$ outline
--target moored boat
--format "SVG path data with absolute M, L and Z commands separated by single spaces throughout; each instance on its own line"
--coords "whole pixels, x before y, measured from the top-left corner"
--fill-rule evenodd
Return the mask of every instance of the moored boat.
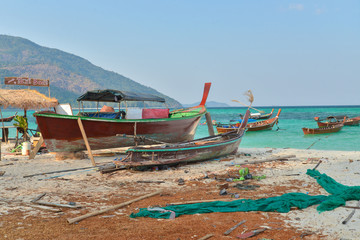
M 82 113 L 76 116 L 59 114 L 46 112 L 39 112 L 34 114 L 40 131 L 43 137 L 49 151 L 57 152 L 61 151 L 70 152 L 85 150 L 86 148 L 80 128 L 80 121 L 82 125 L 88 141 L 92 149 L 101 149 L 130 146 L 134 146 L 134 139 L 122 138 L 115 135 L 119 134 L 141 136 L 150 139 L 172 143 L 193 140 L 197 126 L 201 118 L 207 111 L 205 105 L 208 94 L 210 89 L 211 83 L 206 83 L 204 89 L 203 97 L 201 103 L 197 106 L 189 108 L 170 111 L 167 109 L 144 109 L 139 113 L 133 115 L 126 109 L 116 112 L 110 112 Z M 113 90 L 100 90 L 96 91 L 90 91 L 78 98 L 78 101 L 115 102 L 119 103 L 123 101 L 141 101 L 166 102 L 163 98 L 147 94 L 132 93 L 128 92 Z M 149 144 L 149 142 L 144 142 L 144 144 Z
M 352 118 L 347 117 L 349 116 L 344 115 L 340 115 L 338 116 L 330 116 L 325 119 L 321 119 L 318 117 L 314 117 L 314 119 L 317 123 L 319 128 L 320 127 L 325 127 L 333 125 L 336 125 L 343 122 L 345 117 L 345 120 L 344 125 L 347 126 L 358 126 L 360 122 L 360 116 Z
M 262 119 L 269 119 L 272 115 L 274 111 L 274 109 L 271 109 L 273 110 L 269 113 L 265 114 L 259 113 L 261 112 L 255 113 L 251 113 L 249 119 L 261 120 Z M 241 113 L 240 116 L 242 116 Z
M 8 117 L 0 119 L 0 122 L 10 122 L 15 118 L 16 114 L 15 115 Z
M 242 124 L 236 131 L 234 131 L 217 135 L 180 143 L 170 144 L 164 144 L 157 146 L 131 148 L 127 150 L 128 156 L 117 164 L 123 166 L 129 166 L 133 167 L 138 166 L 149 166 L 168 165 L 188 162 L 192 162 L 217 158 L 236 153 L 243 136 L 245 135 L 247 121 L 250 113 L 248 110 Z
M 277 115 L 273 118 L 261 121 L 260 121 L 249 123 L 246 125 L 247 131 L 256 131 L 267 130 L 271 130 L 273 127 L 278 121 L 279 116 L 281 112 L 281 109 L 279 109 Z M 239 127 L 239 123 L 235 124 L 218 124 L 216 128 L 217 128 L 218 133 L 223 133 L 233 131 L 233 130 L 238 128 Z
M 335 125 L 331 125 L 326 127 L 314 128 L 302 128 L 303 131 L 305 135 L 312 134 L 317 134 L 332 133 L 339 132 L 342 128 L 345 125 L 342 123 Z

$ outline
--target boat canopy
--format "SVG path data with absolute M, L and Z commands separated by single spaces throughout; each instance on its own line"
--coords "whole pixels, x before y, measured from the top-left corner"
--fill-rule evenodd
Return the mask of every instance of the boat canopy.
M 89 91 L 84 94 L 78 98 L 77 97 L 77 101 L 86 101 L 107 102 L 111 102 L 132 101 L 146 101 L 161 102 L 165 102 L 165 99 L 154 95 L 143 93 L 132 92 L 115 90 L 109 89 L 105 89 L 107 90 L 97 90 Z

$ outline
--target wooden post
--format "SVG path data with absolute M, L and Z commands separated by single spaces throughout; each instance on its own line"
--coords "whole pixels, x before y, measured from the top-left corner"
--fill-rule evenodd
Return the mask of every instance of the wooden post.
M 41 134 L 40 137 L 40 138 L 35 147 L 31 152 L 29 156 L 29 159 L 34 159 L 41 146 L 44 142 L 44 140 Z
M 205 115 L 208 128 L 208 131 L 210 136 L 214 136 L 215 135 L 213 126 L 210 114 L 211 113 L 207 112 L 206 113 Z
M 91 160 L 93 166 L 96 166 L 91 150 L 86 134 L 86 133 L 83 126 L 81 119 L 82 118 L 78 118 L 78 124 L 84 140 L 88 153 L 89 156 Z
M 136 202 L 146 198 L 154 196 L 161 193 L 163 191 L 157 191 L 152 193 L 151 193 L 137 198 L 120 204 L 110 207 L 105 209 L 90 213 L 77 217 L 70 219 L 68 219 L 68 223 L 70 224 L 81 221 L 82 220 L 86 218 L 98 215 L 106 212 L 120 208 L 128 205 L 134 202 Z

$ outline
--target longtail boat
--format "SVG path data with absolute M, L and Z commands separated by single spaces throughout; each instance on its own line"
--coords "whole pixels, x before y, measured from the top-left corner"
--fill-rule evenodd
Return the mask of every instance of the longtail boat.
M 267 130 L 271 130 L 273 127 L 278 121 L 279 116 L 281 112 L 281 109 L 279 109 L 277 115 L 273 118 L 261 121 L 260 121 L 249 123 L 246 125 L 247 131 L 254 131 Z M 223 133 L 233 131 L 233 130 L 238 128 L 239 127 L 239 123 L 235 124 L 223 124 L 219 123 L 216 128 L 217 128 L 218 133 Z
M 77 116 L 60 114 L 45 112 L 39 112 L 34 114 L 40 131 L 44 139 L 46 145 L 49 151 L 56 152 L 62 151 L 67 152 L 73 152 L 87 149 L 80 128 L 82 125 L 91 149 L 102 149 L 119 147 L 134 146 L 134 139 L 124 138 L 120 138 L 116 136 L 118 134 L 142 136 L 146 138 L 172 143 L 193 140 L 197 126 L 201 118 L 207 111 L 205 105 L 210 88 L 211 83 L 206 83 L 204 89 L 203 97 L 201 102 L 198 106 L 170 111 L 167 109 L 143 109 L 142 112 L 135 117 L 131 115 L 127 108 L 120 111 L 120 102 L 125 101 L 141 101 L 166 102 L 163 98 L 147 94 L 129 92 L 113 90 L 102 90 L 90 91 L 79 97 L 76 101 L 114 102 L 119 103 L 119 112 L 81 112 Z M 150 142 L 146 142 L 143 144 L 150 144 Z
M 317 134 L 332 133 L 339 132 L 345 124 L 341 123 L 336 125 L 331 125 L 327 127 L 313 128 L 302 128 L 303 131 L 305 135 L 312 134 Z
M 261 120 L 262 119 L 269 119 L 272 115 L 274 111 L 274 110 L 273 108 L 271 112 L 266 114 L 256 113 L 251 113 L 249 119 Z M 240 116 L 242 116 L 241 113 Z
M 352 118 L 347 117 L 349 116 L 344 115 L 340 115 L 338 116 L 330 116 L 325 119 L 321 119 L 318 117 L 314 117 L 314 119 L 317 123 L 319 128 L 320 127 L 325 127 L 333 125 L 336 125 L 343 122 L 344 117 L 345 119 L 344 125 L 347 126 L 358 126 L 360 123 L 360 116 Z
M 162 144 L 158 146 L 152 146 L 146 147 L 144 146 L 131 148 L 127 150 L 128 156 L 116 164 L 122 166 L 127 166 L 131 167 L 140 166 L 148 166 L 171 165 L 180 163 L 193 162 L 221 157 L 236 153 L 240 143 L 246 131 L 246 126 L 250 111 L 246 112 L 242 125 L 235 131 L 185 142 L 172 144 Z
M 9 117 L 3 118 L 0 119 L 0 122 L 10 122 L 15 118 L 16 114 L 14 115 Z

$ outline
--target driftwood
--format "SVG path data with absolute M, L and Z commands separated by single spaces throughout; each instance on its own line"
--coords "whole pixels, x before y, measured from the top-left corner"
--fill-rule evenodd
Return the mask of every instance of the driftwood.
M 205 236 L 198 239 L 199 240 L 205 240 L 210 238 L 214 236 L 214 234 L 209 234 L 205 235 Z
M 40 173 L 29 175 L 23 176 L 23 178 L 31 177 L 36 176 L 49 174 L 58 173 L 65 172 L 76 171 L 86 169 L 95 168 L 93 167 L 83 167 L 85 168 L 81 168 L 71 169 L 63 170 L 48 172 Z
M 278 161 L 285 160 L 289 160 L 289 158 L 296 158 L 296 155 L 287 155 L 283 156 L 280 156 L 267 159 L 260 160 L 248 162 L 243 162 L 238 164 L 245 164 L 243 165 L 250 164 L 255 164 L 267 162 Z M 224 166 L 234 166 L 236 165 L 232 165 L 227 164 L 227 165 Z
M 43 206 L 39 205 L 40 206 L 33 205 L 32 207 L 38 208 L 40 209 L 49 211 L 57 213 L 60 212 L 62 212 L 62 210 L 60 209 L 47 206 Z
M 139 183 L 165 183 L 165 181 L 159 181 L 145 180 L 140 180 L 136 182 Z
M 30 201 L 30 202 L 35 203 L 36 202 L 46 195 L 46 193 L 43 193 L 41 194 L 35 198 Z
M 72 218 L 67 220 L 69 224 L 71 224 L 77 222 L 78 222 L 89 217 L 95 216 L 106 212 L 120 208 L 128 205 L 134 202 L 140 201 L 140 200 L 154 196 L 161 193 L 163 191 L 157 191 L 152 193 L 151 193 L 137 198 L 120 204 L 114 206 L 101 210 L 86 214 L 78 217 Z
M 224 235 L 228 235 L 234 230 L 241 225 L 247 221 L 245 220 L 244 220 L 240 222 L 231 228 L 224 232 Z
M 342 223 L 342 224 L 346 224 L 353 216 L 355 213 L 356 209 L 354 209 L 349 215 Z M 358 201 L 357 207 L 360 207 L 360 201 Z
M 76 209 L 82 208 L 82 206 L 77 206 L 65 204 L 59 204 L 55 203 L 43 202 L 35 201 L 37 202 L 32 202 L 39 205 L 49 206 L 56 207 L 62 207 Z
M 9 164 L 4 164 L 0 165 L 0 167 L 11 165 L 14 165 L 14 163 L 7 163 Z
M 322 160 L 319 160 L 319 162 L 317 164 L 312 170 L 315 170 L 322 162 Z
M 232 201 L 235 199 L 231 199 L 227 198 L 228 199 L 218 199 L 202 200 L 194 200 L 190 201 L 178 202 L 166 204 L 169 205 L 178 205 L 189 204 L 200 203 L 207 202 L 222 201 Z

